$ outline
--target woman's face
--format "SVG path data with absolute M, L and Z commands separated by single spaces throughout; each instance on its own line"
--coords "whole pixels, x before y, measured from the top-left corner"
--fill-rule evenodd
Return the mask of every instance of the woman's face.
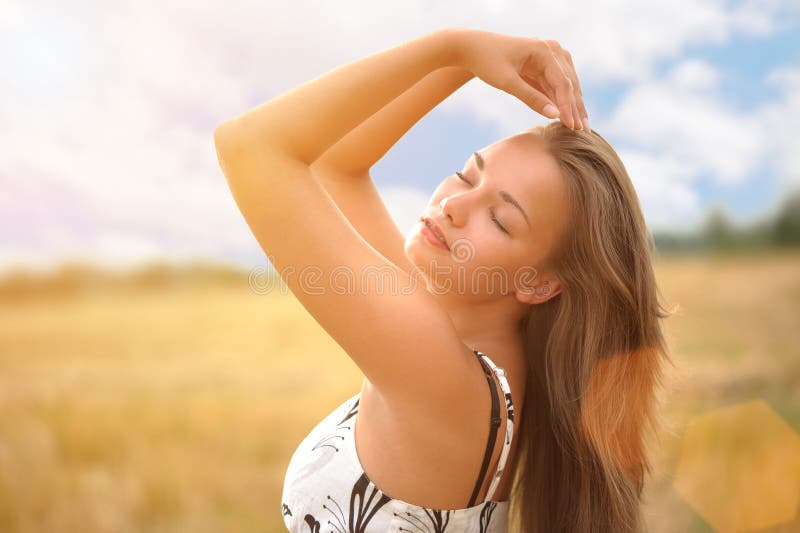
M 544 149 L 538 133 L 526 132 L 499 141 L 471 156 L 460 171 L 445 178 L 434 192 L 420 220 L 406 238 L 405 251 L 410 261 L 419 268 L 443 291 L 457 290 L 474 296 L 512 292 L 521 287 L 520 283 L 537 283 L 535 269 L 549 253 L 565 226 L 568 217 L 566 189 L 556 162 Z M 422 217 L 428 217 L 439 225 L 450 250 L 431 243 Z

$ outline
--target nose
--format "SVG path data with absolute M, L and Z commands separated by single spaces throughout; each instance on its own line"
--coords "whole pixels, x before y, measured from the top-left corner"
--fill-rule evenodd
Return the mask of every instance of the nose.
M 449 220 L 452 225 L 457 226 L 462 224 L 461 215 L 457 213 L 458 209 L 455 208 L 455 204 L 459 204 L 459 200 L 453 201 L 453 197 L 449 196 L 441 199 L 439 205 L 444 216 Z

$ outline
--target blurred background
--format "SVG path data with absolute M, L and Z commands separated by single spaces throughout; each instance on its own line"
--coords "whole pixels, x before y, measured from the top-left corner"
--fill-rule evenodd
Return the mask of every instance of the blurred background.
M 676 365 L 668 370 L 661 403 L 665 425 L 653 443 L 655 471 L 646 488 L 645 510 L 651 532 L 758 531 L 762 533 L 800 531 L 800 143 L 800 5 L 790 0 L 683 0 L 407 2 L 364 1 L 228 2 L 221 4 L 172 0 L 129 2 L 5 0 L 0 18 L 0 140 L 0 532 L 283 532 L 279 503 L 284 473 L 294 447 L 323 416 L 361 387 L 361 372 L 272 275 L 265 256 L 238 211 L 217 163 L 211 132 L 217 124 L 333 68 L 439 28 L 457 26 L 557 40 L 573 54 L 592 126 L 617 149 L 631 176 L 656 244 L 653 252 L 660 289 L 678 312 L 664 323 Z M 376 184 L 402 231 L 409 231 L 439 181 L 461 167 L 471 152 L 547 119 L 476 78 L 427 115 L 372 169 Z

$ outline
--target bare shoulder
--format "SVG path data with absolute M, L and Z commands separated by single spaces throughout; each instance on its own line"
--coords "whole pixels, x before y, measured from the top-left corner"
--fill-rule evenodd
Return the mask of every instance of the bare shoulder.
M 459 377 L 460 394 L 449 399 L 445 393 L 436 398 L 435 391 L 423 397 L 399 394 L 383 394 L 366 379 L 362 391 L 356 438 L 359 459 L 368 476 L 381 489 L 398 498 L 424 507 L 445 509 L 462 508 L 470 499 L 483 462 L 490 431 L 491 398 L 487 375 L 476 354 L 462 343 L 459 350 L 465 364 L 465 373 Z M 503 420 L 492 444 L 493 451 L 477 498 L 482 499 L 487 493 L 502 452 L 505 435 L 505 411 L 501 406 L 500 415 Z M 518 439 L 513 439 L 505 467 L 506 472 L 493 496 L 493 500 L 508 500 Z
M 389 415 L 396 421 L 407 417 L 440 429 L 449 426 L 454 430 L 463 430 L 473 417 L 474 409 L 483 403 L 476 396 L 487 387 L 485 375 L 476 354 L 455 336 L 452 345 L 443 352 L 429 355 L 441 359 L 431 365 L 432 371 L 439 373 L 428 376 L 407 376 L 407 380 L 418 380 L 429 384 L 428 389 L 421 393 L 419 387 L 409 386 L 404 388 L 400 380 L 391 387 L 380 387 L 368 382 L 364 386 L 371 391 L 376 408 Z M 437 339 L 437 343 L 441 345 L 443 339 Z
M 362 371 L 387 397 L 450 402 L 461 392 L 460 379 L 469 371 L 463 356 L 464 349 L 450 316 L 429 291 L 421 273 L 408 271 L 391 261 L 364 238 L 342 212 L 307 165 L 276 150 L 260 145 L 234 123 L 215 129 L 215 141 L 221 166 L 235 200 L 251 230 L 275 269 L 298 300 L 320 325 L 344 350 Z M 396 234 L 388 231 L 386 241 L 381 241 L 381 235 L 371 234 L 374 242 L 383 242 L 387 254 L 400 256 L 401 244 Z

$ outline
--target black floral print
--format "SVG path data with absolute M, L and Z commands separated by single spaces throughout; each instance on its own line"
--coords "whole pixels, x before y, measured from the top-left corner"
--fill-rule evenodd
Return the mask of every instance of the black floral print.
M 498 502 L 489 499 L 497 483 L 491 485 L 484 502 L 464 509 L 446 510 L 425 508 L 391 497 L 374 484 L 360 466 L 354 442 L 354 422 L 359 410 L 360 393 L 344 402 L 313 429 L 292 457 L 284 484 L 284 492 L 281 504 L 285 524 L 291 533 L 372 533 L 376 532 L 439 533 L 505 533 L 508 501 Z M 514 416 L 512 398 L 502 368 L 487 363 L 483 365 L 488 373 L 490 365 L 500 380 L 505 398 L 507 432 L 500 463 L 504 462 L 511 439 Z M 301 519 L 292 509 L 303 509 Z M 489 358 L 480 352 L 473 350 L 478 357 Z M 498 519 L 497 507 L 503 510 Z

